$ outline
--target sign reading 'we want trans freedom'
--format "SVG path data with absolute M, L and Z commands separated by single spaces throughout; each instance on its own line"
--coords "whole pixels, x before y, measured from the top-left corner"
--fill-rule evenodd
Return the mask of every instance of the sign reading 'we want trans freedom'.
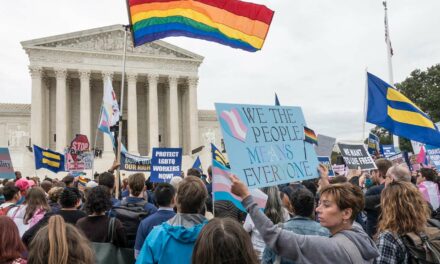
M 304 125 L 306 125 L 301 108 L 295 107 L 227 104 L 217 103 L 215 105 L 217 114 L 221 127 L 232 171 L 236 175 L 251 188 L 270 186 L 309 179 L 318 177 L 318 160 L 313 145 L 304 141 Z

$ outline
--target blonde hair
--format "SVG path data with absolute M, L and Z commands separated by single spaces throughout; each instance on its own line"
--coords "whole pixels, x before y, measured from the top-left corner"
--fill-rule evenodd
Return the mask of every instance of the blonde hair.
M 30 247 L 28 263 L 34 263 L 41 264 L 45 263 L 50 264 L 65 264 L 69 263 L 86 264 L 91 264 L 95 262 L 94 255 L 87 239 L 72 225 L 66 224 L 63 218 L 59 215 L 55 215 L 50 217 L 48 225 L 42 228 L 36 235 L 32 241 Z
M 414 232 L 418 233 L 424 231 L 430 214 L 428 206 L 426 202 L 423 198 L 420 192 L 413 184 L 406 182 L 401 182 L 397 181 L 389 184 L 381 193 L 381 214 L 378 226 L 377 234 L 385 231 L 389 231 L 397 235 L 402 235 L 410 232 Z

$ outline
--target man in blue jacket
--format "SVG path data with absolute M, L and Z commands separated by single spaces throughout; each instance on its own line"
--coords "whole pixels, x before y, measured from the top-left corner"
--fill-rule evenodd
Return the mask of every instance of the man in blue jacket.
M 176 202 L 178 213 L 172 218 L 166 222 L 158 226 L 154 227 L 146 239 L 138 257 L 136 263 L 180 264 L 191 263 L 191 259 L 194 245 L 201 230 L 208 221 L 201 213 L 204 208 L 206 199 L 208 195 L 206 188 L 202 180 L 193 176 L 188 176 L 182 180 L 177 191 Z

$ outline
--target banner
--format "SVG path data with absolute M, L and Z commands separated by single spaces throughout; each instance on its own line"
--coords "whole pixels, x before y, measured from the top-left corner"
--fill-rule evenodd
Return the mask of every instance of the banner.
M 426 153 L 428 157 L 430 164 L 436 167 L 439 172 L 440 170 L 440 148 L 429 145 L 426 145 Z
M 366 170 L 377 169 L 374 161 L 371 157 L 363 144 L 348 144 L 338 143 L 339 148 L 346 164 L 349 169 L 358 169 L 359 166 L 362 170 Z
M 310 179 L 318 177 L 317 168 L 319 164 L 313 145 L 303 141 L 305 120 L 300 107 L 290 107 L 251 105 L 228 104 L 216 103 L 215 105 L 218 119 L 220 123 L 232 172 L 251 188 L 270 186 Z
M 393 145 L 381 145 L 381 148 L 383 155 L 387 158 L 396 154 L 396 153 L 395 149 Z
M 320 156 L 330 157 L 332 153 L 334 146 L 336 142 L 336 138 L 331 137 L 324 135 L 318 134 L 318 145 L 314 147 L 317 155 Z
M 335 176 L 337 175 L 335 174 L 340 175 L 345 175 L 346 173 L 346 166 L 342 164 L 343 165 L 332 165 L 332 168 L 334 172 Z
M 67 148 L 65 157 L 66 159 L 66 171 L 75 171 L 92 170 L 93 166 L 94 153 L 89 150 L 90 145 L 86 135 L 77 134 L 75 138 L 73 139 L 69 148 Z
M 9 150 L 8 148 L 0 148 L 0 178 L 3 179 L 15 179 L 15 174 L 12 163 L 10 155 Z
M 388 159 L 394 164 L 392 165 L 396 165 L 405 164 L 408 168 L 408 164 L 406 162 L 405 157 L 403 153 L 399 153 L 388 157 Z
M 153 152 L 151 160 L 151 169 L 150 182 L 169 182 L 173 176 L 180 176 L 181 174 L 182 152 L 182 148 L 153 148 Z
M 330 158 L 325 156 L 318 156 L 318 159 L 319 163 L 327 167 L 327 168 L 329 172 L 328 176 L 332 177 L 336 175 L 335 174 L 333 170 Z
M 130 171 L 141 171 L 146 172 L 150 171 L 151 159 L 148 157 L 138 156 L 130 154 L 125 152 L 121 152 L 121 157 L 120 168 L 121 170 Z
M 379 154 L 380 146 L 380 140 L 378 136 L 372 133 L 370 133 L 368 139 L 368 152 L 372 155 L 377 155 Z

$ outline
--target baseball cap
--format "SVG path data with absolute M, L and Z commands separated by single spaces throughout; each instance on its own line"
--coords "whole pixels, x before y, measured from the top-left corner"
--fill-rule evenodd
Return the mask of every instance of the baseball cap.
M 22 178 L 20 179 L 15 182 L 15 186 L 21 191 L 25 191 L 31 187 L 32 186 L 36 184 L 32 181 L 32 183 L 25 178 Z

